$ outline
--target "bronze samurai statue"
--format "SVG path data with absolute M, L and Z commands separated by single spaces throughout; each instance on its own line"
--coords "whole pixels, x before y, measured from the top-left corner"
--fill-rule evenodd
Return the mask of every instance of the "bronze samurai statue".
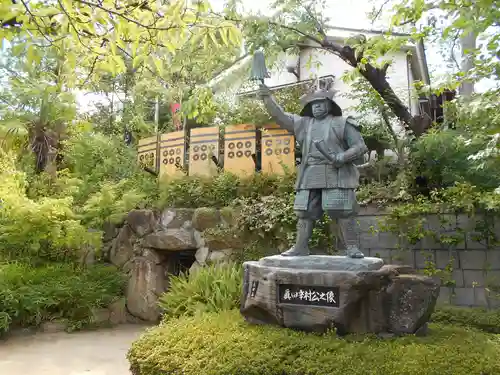
M 272 96 L 268 87 L 261 83 L 258 93 L 269 113 L 280 127 L 294 134 L 297 141 L 301 146 L 302 158 L 297 177 L 294 209 L 298 218 L 296 244 L 281 255 L 286 256 L 306 256 L 310 254 L 308 243 L 312 235 L 315 221 L 321 219 L 324 213 L 337 222 L 347 256 L 353 258 L 363 258 L 364 254 L 360 251 L 355 217 L 359 210 L 355 192 L 359 184 L 359 173 L 355 164 L 361 164 L 364 155 L 368 150 L 360 133 L 360 127 L 352 117 L 343 117 L 341 109 L 334 100 L 335 91 L 323 89 L 305 95 L 300 99 L 303 106 L 300 115 L 287 113 L 280 107 Z

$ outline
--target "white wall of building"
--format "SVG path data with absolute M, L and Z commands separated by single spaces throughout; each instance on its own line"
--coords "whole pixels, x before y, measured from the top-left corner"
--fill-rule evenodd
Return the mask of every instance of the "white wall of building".
M 333 88 L 338 91 L 337 103 L 348 113 L 352 107 L 358 105 L 355 101 L 342 95 L 351 91 L 351 86 L 340 78 L 346 73 L 354 69 L 337 56 L 322 50 L 316 49 L 308 49 L 301 52 L 300 60 L 300 76 L 301 80 L 312 79 L 316 77 L 332 75 L 335 77 Z M 406 53 L 403 51 L 386 58 L 392 59 L 393 63 L 387 72 L 388 81 L 395 92 L 408 107 L 412 108 L 412 102 L 410 93 L 412 78 L 409 74 L 411 73 L 407 62 Z M 271 75 L 281 77 L 283 74 L 273 71 Z M 274 83 L 268 85 L 278 85 L 288 83 L 284 80 L 281 82 Z M 294 78 L 292 74 L 286 73 Z

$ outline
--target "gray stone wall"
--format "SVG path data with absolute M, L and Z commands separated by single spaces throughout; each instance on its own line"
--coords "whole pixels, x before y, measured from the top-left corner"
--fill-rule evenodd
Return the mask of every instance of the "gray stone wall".
M 423 217 L 423 230 L 435 233 L 435 236 L 422 231 L 426 236 L 413 244 L 408 243 L 404 234 L 400 237 L 392 231 L 386 231 L 382 224 L 389 215 L 380 210 L 366 207 L 361 210 L 358 220 L 360 227 L 360 245 L 367 256 L 381 257 L 387 263 L 408 265 L 420 270 L 428 269 L 433 266 L 442 270 L 448 266 L 448 272 L 444 273 L 450 277 L 447 283 L 443 282 L 440 294 L 440 302 L 461 306 L 500 307 L 500 246 L 495 239 L 500 239 L 500 218 L 493 218 L 479 214 L 472 217 L 463 214 L 457 215 L 448 214 L 442 215 L 431 215 Z M 487 222 L 489 231 L 485 233 L 485 222 Z M 454 238 L 454 243 L 449 244 L 448 238 Z

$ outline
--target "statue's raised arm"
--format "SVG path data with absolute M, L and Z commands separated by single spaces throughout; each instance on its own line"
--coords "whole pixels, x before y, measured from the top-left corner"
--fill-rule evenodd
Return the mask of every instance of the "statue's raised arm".
M 302 117 L 298 115 L 285 112 L 281 106 L 277 103 L 275 99 L 271 94 L 270 90 L 265 84 L 261 84 L 258 91 L 258 95 L 263 102 L 268 112 L 280 127 L 289 131 L 290 132 L 295 133 L 300 123 L 301 123 Z

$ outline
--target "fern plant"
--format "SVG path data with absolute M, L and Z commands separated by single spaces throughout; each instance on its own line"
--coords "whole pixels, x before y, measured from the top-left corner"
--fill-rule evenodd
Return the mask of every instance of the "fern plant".
M 181 316 L 191 316 L 206 312 L 218 312 L 232 309 L 238 306 L 241 294 L 242 284 L 242 267 L 231 263 L 222 265 L 212 265 L 202 268 L 196 272 L 189 275 L 172 276 L 170 280 L 169 290 L 159 298 L 159 305 L 164 310 L 164 320 Z

